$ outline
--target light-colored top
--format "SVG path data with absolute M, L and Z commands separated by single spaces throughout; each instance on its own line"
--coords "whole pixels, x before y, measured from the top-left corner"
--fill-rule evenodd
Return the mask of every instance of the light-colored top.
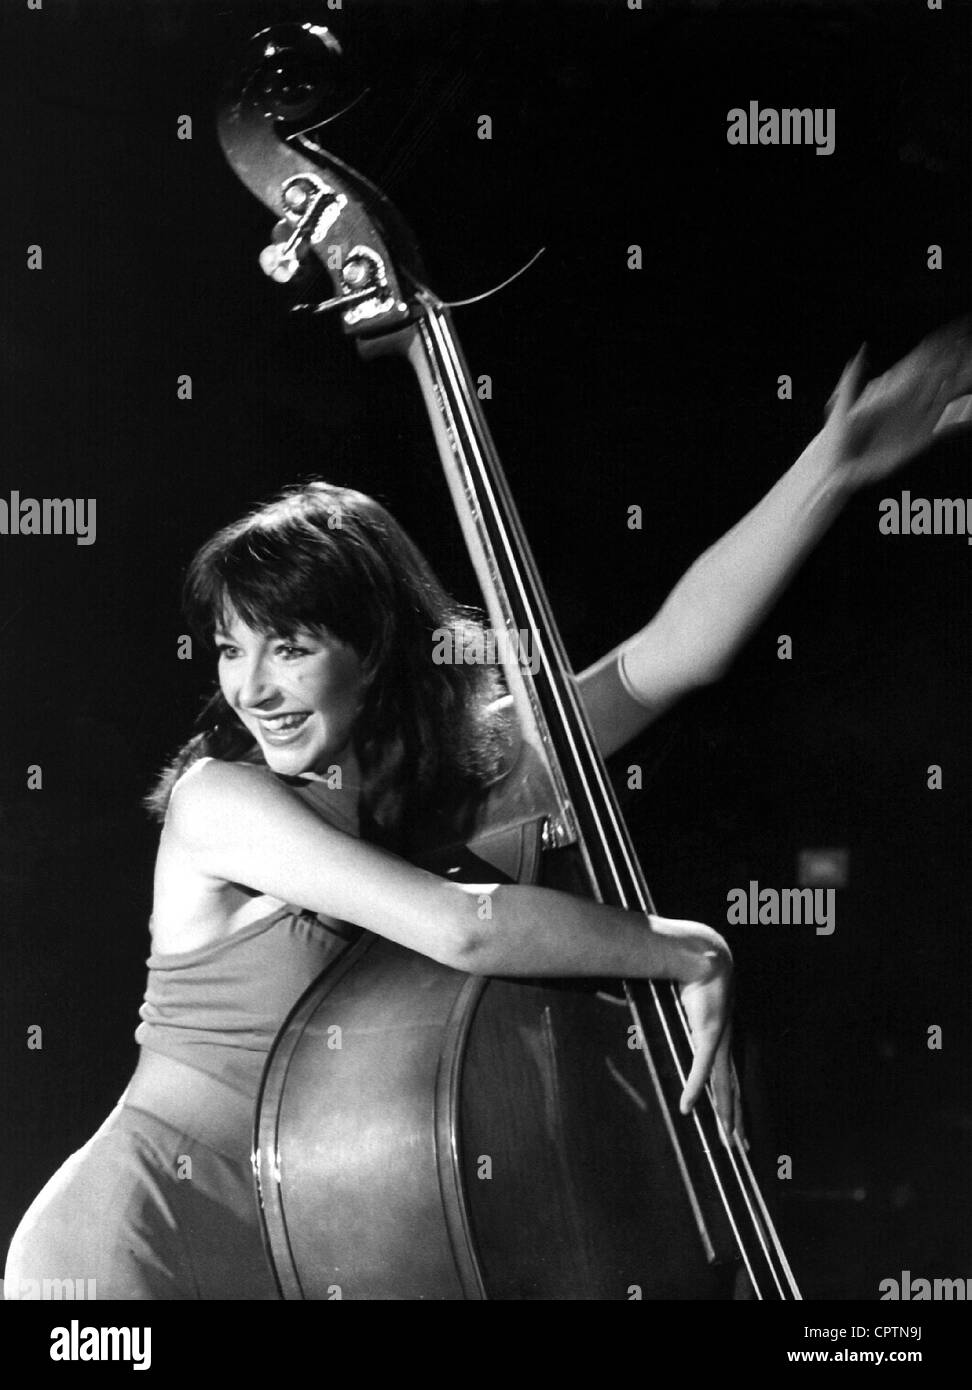
M 180 1061 L 221 1081 L 242 1093 L 255 1098 L 267 1055 L 290 1009 L 321 972 L 336 962 L 359 933 L 358 928 L 286 903 L 223 938 L 191 951 L 152 953 L 148 959 L 148 981 L 135 1038 L 142 1047 Z M 358 837 L 357 795 L 353 788 L 334 789 L 319 780 L 288 783 L 317 813 L 341 830 Z

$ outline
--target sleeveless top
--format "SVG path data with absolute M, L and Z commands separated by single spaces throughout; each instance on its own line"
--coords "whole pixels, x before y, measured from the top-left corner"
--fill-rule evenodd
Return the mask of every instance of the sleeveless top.
M 269 1050 L 287 1014 L 308 986 L 328 967 L 335 963 L 360 933 L 361 929 L 288 903 L 226 937 L 189 951 L 151 954 L 147 960 L 148 981 L 135 1038 L 141 1046 L 198 1069 L 247 1096 L 255 1096 Z M 313 779 L 292 788 L 320 817 L 358 838 L 357 791 L 349 787 L 338 790 Z
M 148 959 L 148 982 L 135 1039 L 142 1046 L 202 1071 L 247 1096 L 256 1096 L 268 1053 L 287 1015 L 308 986 L 339 959 L 361 933 L 360 927 L 288 903 L 225 938 L 187 952 L 151 954 Z M 529 745 L 515 737 L 507 751 L 506 763 L 493 787 L 505 787 L 512 818 L 527 817 L 541 773 Z M 358 838 L 357 787 L 332 788 L 322 781 L 287 782 L 315 812 L 337 828 Z M 488 822 L 489 797 L 482 798 L 480 816 Z M 487 851 L 489 836 L 471 843 Z M 518 876 L 517 865 L 507 866 L 513 879 Z

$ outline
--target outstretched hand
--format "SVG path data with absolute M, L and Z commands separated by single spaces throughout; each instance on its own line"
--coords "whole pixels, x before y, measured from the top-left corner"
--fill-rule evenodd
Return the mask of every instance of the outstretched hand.
M 829 443 L 845 481 L 856 488 L 887 477 L 940 436 L 972 430 L 972 319 L 965 317 L 927 336 L 914 350 L 879 376 L 866 382 L 866 343 L 846 366 L 828 404 L 828 419 L 820 438 Z

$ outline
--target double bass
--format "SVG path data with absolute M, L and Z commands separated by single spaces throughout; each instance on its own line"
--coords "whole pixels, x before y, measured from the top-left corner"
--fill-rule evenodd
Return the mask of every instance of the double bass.
M 277 1037 L 266 1066 L 255 1118 L 254 1175 L 268 1256 L 283 1299 L 591 1300 L 752 1298 L 785 1301 L 801 1297 L 743 1144 L 723 1131 L 710 1088 L 688 1117 L 677 1107 L 693 1052 L 677 988 L 663 981 L 509 979 L 468 976 L 367 932 L 298 1002 Z M 505 635 L 502 666 L 523 737 L 516 761 L 482 804 L 460 840 L 430 846 L 424 865 L 468 881 L 531 881 L 646 914 L 655 909 L 579 696 L 577 685 L 452 325 L 449 309 L 427 286 L 413 236 L 381 191 L 318 141 L 350 116 L 340 81 L 341 45 L 325 27 L 289 23 L 263 31 L 251 40 L 221 102 L 218 134 L 232 169 L 278 220 L 260 263 L 272 280 L 296 288 L 310 312 L 335 314 L 364 357 L 393 352 L 408 360 L 424 398 L 438 453 L 493 631 Z M 517 651 L 516 635 L 529 634 L 530 662 Z

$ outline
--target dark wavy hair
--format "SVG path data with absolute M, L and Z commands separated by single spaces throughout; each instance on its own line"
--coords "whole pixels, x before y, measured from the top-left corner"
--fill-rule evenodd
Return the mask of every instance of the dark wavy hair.
M 415 544 L 381 504 L 361 492 L 315 479 L 292 486 L 211 537 L 194 556 L 184 579 L 183 608 L 192 633 L 207 646 L 232 609 L 252 630 L 291 637 L 298 628 L 322 626 L 355 650 L 362 662 L 367 692 L 352 738 L 363 777 L 359 813 L 361 836 L 405 854 L 429 825 L 460 825 L 462 810 L 474 806 L 476 794 L 499 774 L 510 739 L 510 719 L 489 708 L 505 691 L 499 668 L 481 663 L 433 662 L 435 641 L 447 632 L 455 650 L 483 648 L 484 627 L 480 611 L 452 600 Z M 263 759 L 255 740 L 229 706 L 217 685 L 198 715 L 192 736 L 161 774 L 144 803 L 156 819 L 163 820 L 174 783 L 193 762 L 206 755 L 229 761 Z

